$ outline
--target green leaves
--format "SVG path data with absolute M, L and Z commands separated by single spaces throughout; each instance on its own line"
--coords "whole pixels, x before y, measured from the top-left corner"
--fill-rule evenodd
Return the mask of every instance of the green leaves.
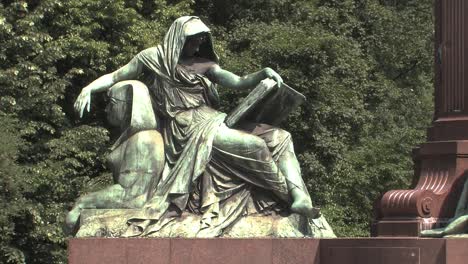
M 100 75 L 113 71 L 125 64 L 142 49 L 159 44 L 175 17 L 193 14 L 201 16 L 213 31 L 215 49 L 221 57 L 221 66 L 240 75 L 256 71 L 268 66 L 278 71 L 289 85 L 306 95 L 308 101 L 282 125 L 292 133 L 303 174 L 314 202 L 319 205 L 339 236 L 367 236 L 372 215 L 372 203 L 385 191 L 396 188 L 407 188 L 412 174 L 411 148 L 423 140 L 432 114 L 433 53 L 432 48 L 433 31 L 432 0 L 390 1 L 364 0 L 300 0 L 248 1 L 82 0 L 1 1 L 0 7 L 0 164 L 0 263 L 64 263 L 66 258 L 64 237 L 61 227 L 66 210 L 81 193 L 98 189 L 110 182 L 111 178 L 104 165 L 105 154 L 111 142 L 104 121 L 102 95 L 94 95 L 91 111 L 78 121 L 71 106 L 82 88 Z M 223 110 L 229 112 L 245 94 L 220 88 Z
M 267 4 L 261 1 L 251 3 L 235 2 L 228 8 L 241 9 L 229 17 L 233 22 L 226 25 L 227 31 L 219 30 L 224 42 L 223 67 L 241 75 L 268 66 L 278 71 L 288 84 L 304 94 L 308 99 L 297 115 L 293 115 L 284 126 L 292 133 L 305 178 L 314 201 L 323 208 L 326 215 L 339 236 L 368 235 L 374 201 L 387 190 L 398 188 L 408 188 L 412 174 L 411 149 L 424 139 L 425 129 L 429 124 L 432 112 L 432 43 L 433 25 L 431 1 L 388 2 L 376 1 L 332 0 L 315 3 L 298 1 L 300 4 L 288 6 L 288 16 L 269 16 L 262 12 L 287 1 L 274 1 Z M 241 95 L 221 89 L 221 95 L 234 103 Z M 218 10 L 215 2 L 212 8 Z
M 0 120 L 2 124 L 0 142 L 0 170 L 0 212 L 0 263 L 64 263 L 66 259 L 65 236 L 62 231 L 63 219 L 67 210 L 81 193 L 100 185 L 109 183 L 110 177 L 105 172 L 105 154 L 110 144 L 108 132 L 105 128 L 102 96 L 96 95 L 93 101 L 92 112 L 83 120 L 77 120 L 72 107 L 77 95 L 84 86 L 100 75 L 115 70 L 126 63 L 141 50 L 157 44 L 174 18 L 191 12 L 192 1 L 178 1 L 174 4 L 163 1 L 135 1 L 114 1 L 74 0 L 68 1 L 43 0 L 39 1 L 3 1 L 0 5 Z

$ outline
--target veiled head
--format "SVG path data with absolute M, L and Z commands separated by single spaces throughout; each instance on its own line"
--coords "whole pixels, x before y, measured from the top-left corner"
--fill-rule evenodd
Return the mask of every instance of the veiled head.
M 167 66 L 170 73 L 174 74 L 176 65 L 178 64 L 180 58 L 183 53 L 184 46 L 186 45 L 186 41 L 198 36 L 203 36 L 204 40 L 200 42 L 195 52 L 197 56 L 205 58 L 216 62 L 218 61 L 218 57 L 214 51 L 212 41 L 211 33 L 208 27 L 196 16 L 184 16 L 175 20 L 169 29 L 165 36 L 164 41 L 162 46 L 165 54 L 165 63 Z

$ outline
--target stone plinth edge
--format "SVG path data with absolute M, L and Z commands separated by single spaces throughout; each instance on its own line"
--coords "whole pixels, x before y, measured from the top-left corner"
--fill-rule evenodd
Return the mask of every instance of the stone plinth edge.
M 206 239 L 160 238 L 74 238 L 69 240 L 69 264 L 107 264 L 135 264 L 139 263 L 172 264 L 180 263 L 189 264 L 207 264 L 214 263 L 231 264 L 244 263 L 267 264 L 330 264 L 334 263 L 345 264 L 388 264 L 392 263 L 407 264 L 457 264 L 468 263 L 468 238 L 440 239 L 404 238 L 358 238 L 326 239 L 271 239 L 267 238 L 237 239 L 220 238 Z

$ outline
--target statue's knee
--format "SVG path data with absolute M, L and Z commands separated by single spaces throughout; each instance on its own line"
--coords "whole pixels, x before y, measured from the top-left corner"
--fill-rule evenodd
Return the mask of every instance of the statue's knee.
M 249 144 L 250 148 L 260 151 L 265 149 L 268 150 L 268 149 L 267 145 L 265 141 L 259 137 L 255 136 L 250 136 L 249 140 Z
M 262 139 L 258 137 L 254 136 L 250 139 L 250 148 L 256 152 L 259 159 L 263 160 L 267 160 L 271 159 L 271 154 L 266 142 Z

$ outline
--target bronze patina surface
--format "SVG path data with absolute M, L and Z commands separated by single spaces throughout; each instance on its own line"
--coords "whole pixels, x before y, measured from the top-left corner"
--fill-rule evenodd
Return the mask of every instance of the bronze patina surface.
M 185 213 L 193 214 L 197 220 L 193 222 L 195 232 L 189 236 L 206 237 L 221 236 L 242 218 L 254 215 L 262 215 L 266 218 L 285 217 L 296 214 L 306 218 L 309 228 L 318 224 L 325 231 L 314 234 L 303 232 L 291 232 L 291 236 L 311 236 L 321 234 L 334 237 L 333 232 L 318 208 L 314 207 L 301 175 L 300 167 L 294 152 L 292 137 L 288 132 L 275 126 L 275 120 L 283 119 L 288 107 L 297 105 L 303 96 L 284 85 L 282 79 L 276 72 L 269 68 L 241 77 L 223 69 L 218 64 L 218 59 L 213 47 L 210 30 L 198 17 L 186 16 L 177 19 L 169 29 L 162 44 L 141 51 L 126 65 L 114 72 L 100 77 L 84 88 L 75 103 L 75 108 L 82 116 L 85 109 L 90 110 L 91 93 L 110 90 L 111 101 L 119 105 L 109 107 L 109 121 L 121 127 L 122 135 L 113 149 L 110 160 L 117 164 L 114 176 L 118 183 L 111 189 L 82 197 L 67 217 L 70 228 L 76 225 L 81 211 L 87 209 L 134 208 L 122 221 L 129 224 L 123 236 L 147 236 L 153 233 L 164 233 L 163 229 L 177 223 Z M 257 106 L 231 128 L 225 124 L 226 114 L 218 110 L 219 100 L 216 84 L 233 89 L 252 89 L 263 85 L 277 91 L 258 98 L 254 93 L 251 97 Z M 121 85 L 125 81 L 139 79 L 143 82 L 141 90 L 148 91 L 145 99 L 130 102 L 130 96 L 114 95 L 115 86 L 135 91 L 135 85 Z M 132 141 L 132 120 L 158 120 L 150 125 L 143 125 L 147 132 L 155 135 Z M 152 106 L 153 111 L 146 110 L 147 116 L 134 117 L 127 111 L 141 105 L 148 109 Z M 268 109 L 285 109 L 276 113 L 272 110 L 260 113 L 262 103 Z M 300 231 L 304 225 L 291 224 Z M 295 96 L 282 96 L 282 90 Z M 121 144 L 125 144 L 125 150 L 118 150 Z M 251 230 L 261 227 L 252 224 Z M 262 120 L 255 120 L 256 113 Z M 269 123 L 260 123 L 264 119 Z

